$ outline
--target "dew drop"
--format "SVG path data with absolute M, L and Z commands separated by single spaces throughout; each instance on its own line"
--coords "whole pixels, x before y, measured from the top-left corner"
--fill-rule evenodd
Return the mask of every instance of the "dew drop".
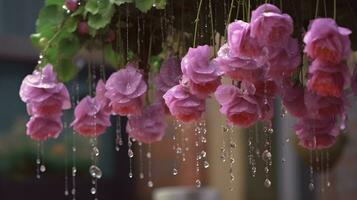
M 269 168 L 267 167 L 264 168 L 265 173 L 269 173 Z
M 199 188 L 201 187 L 201 182 L 198 178 L 195 182 L 196 187 Z
M 41 177 L 38 173 L 36 176 L 37 179 L 40 179 Z
M 96 188 L 94 187 L 92 187 L 90 192 L 92 193 L 90 194 L 94 194 L 92 195 L 96 194 Z
M 139 177 L 141 178 L 139 179 L 144 179 L 144 174 L 142 173 L 140 173 Z
M 76 176 L 77 170 L 75 166 L 73 166 L 72 169 L 72 176 Z
M 208 161 L 204 161 L 204 168 L 207 168 L 205 169 L 209 168 L 210 165 L 209 165 Z
M 100 156 L 99 155 L 99 149 L 97 147 L 93 147 L 92 151 L 92 155 L 96 157 Z
M 65 190 L 64 195 L 67 196 L 69 195 L 69 191 L 67 190 Z
M 178 173 L 178 171 L 175 167 L 173 170 L 173 174 L 175 177 Z
M 151 152 L 147 152 L 146 156 L 147 158 L 151 158 Z
M 46 167 L 43 165 L 40 166 L 40 171 L 43 172 L 47 171 L 46 170 Z
M 41 162 L 41 161 L 38 157 L 36 160 L 36 164 L 40 164 Z
M 312 191 L 316 188 L 315 187 L 313 183 L 309 183 L 309 187 L 308 185 L 310 191 Z
M 330 181 L 329 180 L 326 184 L 327 187 L 330 187 L 331 185 Z
M 264 184 L 264 185 L 266 188 L 270 188 L 271 186 L 271 181 L 269 179 L 265 179 Z
M 93 178 L 100 179 L 102 176 L 102 172 L 100 168 L 94 165 L 92 165 L 89 170 L 90 174 Z
M 133 158 L 134 156 L 134 154 L 132 150 L 130 149 L 129 148 L 128 153 L 129 158 Z
M 271 134 L 275 131 L 271 128 L 270 128 L 267 130 L 269 134 Z
M 151 181 L 148 181 L 147 185 L 148 183 L 148 187 L 152 188 L 154 185 L 153 181 L 149 180 Z
M 118 153 L 120 151 L 120 147 L 117 145 L 115 148 L 115 149 Z
M 130 177 L 128 178 L 133 178 L 133 173 L 131 172 L 129 172 L 128 176 Z
M 201 156 L 204 158 L 205 158 L 207 154 L 203 149 L 201 152 Z
M 76 194 L 76 189 L 73 188 L 71 191 L 71 194 L 74 195 Z
M 272 154 L 267 150 L 265 150 L 262 155 L 262 159 L 266 162 L 267 162 L 272 158 Z

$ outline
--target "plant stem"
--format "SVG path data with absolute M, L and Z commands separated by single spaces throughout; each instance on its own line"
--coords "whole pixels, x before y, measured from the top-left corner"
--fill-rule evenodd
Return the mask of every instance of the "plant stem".
M 198 25 L 200 14 L 201 9 L 203 0 L 200 0 L 199 6 L 198 8 L 197 15 L 195 21 L 195 27 L 194 36 L 193 47 L 196 47 L 196 42 L 198 27 Z
M 337 4 L 336 0 L 334 0 L 334 16 L 333 16 L 336 21 L 337 6 L 336 4 Z
M 229 12 L 227 21 L 226 25 L 228 26 L 228 24 L 229 24 L 231 20 L 231 16 L 234 4 L 234 0 L 231 0 L 231 3 Z M 225 33 L 225 38 L 227 38 L 227 27 Z

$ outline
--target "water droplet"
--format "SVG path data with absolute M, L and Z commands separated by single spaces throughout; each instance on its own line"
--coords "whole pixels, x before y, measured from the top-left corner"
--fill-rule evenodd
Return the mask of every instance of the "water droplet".
M 41 161 L 38 157 L 36 160 L 36 164 L 40 164 L 41 162 Z
M 232 174 L 230 174 L 230 179 L 232 183 L 235 179 L 235 176 Z
M 147 152 L 146 156 L 147 158 L 151 158 L 151 153 L 149 152 Z
M 226 158 L 225 155 L 221 155 L 220 157 L 222 162 L 226 162 Z
M 274 132 L 273 128 L 270 128 L 266 131 L 270 134 L 272 134 Z
M 203 149 L 201 152 L 201 156 L 204 158 L 205 158 L 207 154 Z
M 151 6 L 156 7 L 156 3 L 155 3 Z
M 67 190 L 65 190 L 64 193 L 65 196 L 68 196 L 69 195 L 69 191 Z
M 267 167 L 264 168 L 265 173 L 269 173 L 269 168 Z
M 289 143 L 290 141 L 290 139 L 288 137 L 286 140 L 286 143 Z
M 74 195 L 76 194 L 76 189 L 74 188 L 71 190 L 71 194 Z
M 151 181 L 148 181 L 147 185 L 148 183 L 148 187 L 152 188 L 154 186 L 153 181 L 149 180 Z
M 93 187 L 91 189 L 91 194 L 94 194 L 92 195 L 96 194 L 96 189 L 97 188 Z
M 89 170 L 90 174 L 93 178 L 100 179 L 102 176 L 102 172 L 100 168 L 94 165 L 92 165 Z
M 76 176 L 77 171 L 76 167 L 73 166 L 72 169 L 72 176 Z
M 264 184 L 265 187 L 267 188 L 271 187 L 271 181 L 269 179 L 265 179 Z
M 286 159 L 284 158 L 282 158 L 281 162 L 284 164 L 286 161 Z
M 99 155 L 99 149 L 97 147 L 93 147 L 92 151 L 92 155 L 96 157 L 100 156 Z
M 237 144 L 236 146 L 236 143 L 232 142 L 231 144 L 230 142 L 230 147 L 232 148 L 236 148 Z
M 120 151 L 120 147 L 117 145 L 115 148 L 115 149 L 118 153 Z
M 330 187 L 331 185 L 330 181 L 329 180 L 326 184 L 327 187 Z
M 310 191 L 313 191 L 315 188 L 314 184 L 312 182 L 308 184 L 310 185 L 308 186 Z
M 144 175 L 141 171 L 140 176 L 139 174 L 140 179 L 144 179 Z
M 232 156 L 230 159 L 230 163 L 232 164 L 235 163 L 235 160 Z
M 77 148 L 76 150 L 76 147 L 72 147 L 72 151 L 75 152 L 76 152 Z
M 129 158 L 133 158 L 134 156 L 134 154 L 132 150 L 130 149 L 129 148 L 128 153 Z
M 128 178 L 133 178 L 133 173 L 131 172 L 129 172 L 128 176 L 130 177 Z
M 198 178 L 195 182 L 196 187 L 199 188 L 201 187 L 201 182 Z
M 272 158 L 272 154 L 267 150 L 265 150 L 262 155 L 262 159 L 266 162 L 267 162 Z
M 204 168 L 207 168 L 205 169 L 209 168 L 210 165 L 209 165 L 208 161 L 204 161 Z
M 43 172 L 47 171 L 46 170 L 46 167 L 43 165 L 40 166 L 40 171 Z
M 175 177 L 178 173 L 178 171 L 175 167 L 173 170 L 173 174 Z
M 37 174 L 36 177 L 38 179 L 42 178 L 41 177 L 40 174 Z

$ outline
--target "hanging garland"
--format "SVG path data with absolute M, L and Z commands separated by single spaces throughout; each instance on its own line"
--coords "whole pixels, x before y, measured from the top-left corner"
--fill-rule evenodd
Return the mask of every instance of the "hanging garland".
M 96 139 L 111 126 L 110 116 L 116 116 L 120 122 L 122 115 L 128 118 L 126 129 L 128 135 L 128 155 L 130 159 L 130 168 L 129 177 L 132 178 L 131 159 L 135 156 L 132 148 L 133 142 L 137 141 L 142 154 L 142 144 L 148 144 L 147 158 L 151 170 L 151 144 L 162 140 L 166 130 L 165 115 L 171 115 L 177 122 L 177 129 L 183 133 L 182 123 L 195 123 L 196 149 L 196 170 L 199 174 L 201 160 L 205 169 L 209 167 L 203 147 L 206 142 L 206 125 L 203 119 L 208 98 L 215 97 L 220 106 L 220 111 L 227 119 L 227 125 L 223 127 L 223 133 L 229 136 L 230 172 L 232 183 L 235 178 L 232 171 L 234 160 L 233 150 L 236 146 L 231 137 L 233 127 L 250 128 L 261 122 L 264 126 L 265 143 L 262 158 L 265 163 L 265 186 L 270 187 L 272 183 L 269 178 L 272 161 L 272 143 L 274 108 L 274 100 L 280 96 L 284 109 L 299 120 L 294 127 L 300 145 L 310 151 L 326 149 L 334 145 L 340 132 L 346 128 L 347 90 L 351 84 L 353 93 L 357 96 L 356 69 L 352 77 L 346 64 L 351 53 L 350 30 L 339 26 L 332 18 L 319 18 L 312 20 L 303 39 L 304 45 L 300 45 L 299 36 L 294 37 L 294 19 L 275 5 L 264 3 L 251 12 L 251 1 L 231 1 L 230 5 L 223 4 L 226 31 L 220 34 L 215 20 L 220 13 L 217 9 L 221 4 L 209 2 L 205 5 L 202 0 L 197 2 L 193 34 L 187 33 L 183 17 L 187 8 L 183 4 L 180 12 L 181 24 L 175 23 L 173 3 L 167 4 L 165 0 L 89 0 L 85 1 L 69 0 L 47 0 L 36 23 L 36 33 L 31 36 L 34 45 L 39 47 L 41 54 L 36 70 L 25 78 L 20 89 L 20 97 L 27 105 L 27 110 L 31 118 L 27 125 L 27 134 L 34 140 L 41 141 L 58 137 L 63 128 L 61 118 L 63 110 L 74 108 L 74 120 L 70 125 L 77 134 L 91 138 L 92 162 L 90 173 L 93 179 L 92 194 L 96 194 L 97 181 L 101 176 L 101 171 L 97 164 L 98 151 Z M 88 58 L 88 69 L 89 95 L 77 102 L 71 101 L 69 93 L 62 82 L 74 79 L 80 69 L 75 62 L 82 57 Z M 250 162 L 254 177 L 256 170 L 251 137 L 249 139 Z M 118 70 L 111 74 L 107 81 L 105 63 L 112 66 Z M 119 130 L 116 140 L 118 151 L 124 140 Z M 184 157 L 182 147 L 176 143 L 173 150 Z M 150 169 L 148 175 L 148 187 L 154 187 Z M 236 18 L 242 16 L 243 20 L 230 21 L 234 15 L 233 9 L 236 5 Z M 201 187 L 201 181 L 197 174 L 196 186 Z M 102 55 L 101 59 L 92 59 L 91 55 Z M 208 15 L 204 20 L 201 14 L 204 9 Z M 223 147 L 222 154 L 224 161 L 227 152 Z M 230 80 L 231 84 L 223 84 L 222 79 Z M 191 40 L 193 45 L 185 52 Z M 172 174 L 177 175 L 178 171 L 175 167 Z M 174 134 L 173 141 L 177 142 L 178 138 Z M 158 43 L 163 45 L 159 47 L 152 45 Z

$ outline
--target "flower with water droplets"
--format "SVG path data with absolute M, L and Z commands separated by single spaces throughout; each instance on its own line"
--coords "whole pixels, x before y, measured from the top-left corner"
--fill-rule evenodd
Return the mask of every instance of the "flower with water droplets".
M 46 140 L 49 138 L 57 138 L 62 130 L 63 128 L 61 120 L 61 117 L 59 116 L 50 117 L 32 116 L 30 120 L 26 125 L 27 129 L 26 134 L 32 138 L 33 140 L 42 141 Z

